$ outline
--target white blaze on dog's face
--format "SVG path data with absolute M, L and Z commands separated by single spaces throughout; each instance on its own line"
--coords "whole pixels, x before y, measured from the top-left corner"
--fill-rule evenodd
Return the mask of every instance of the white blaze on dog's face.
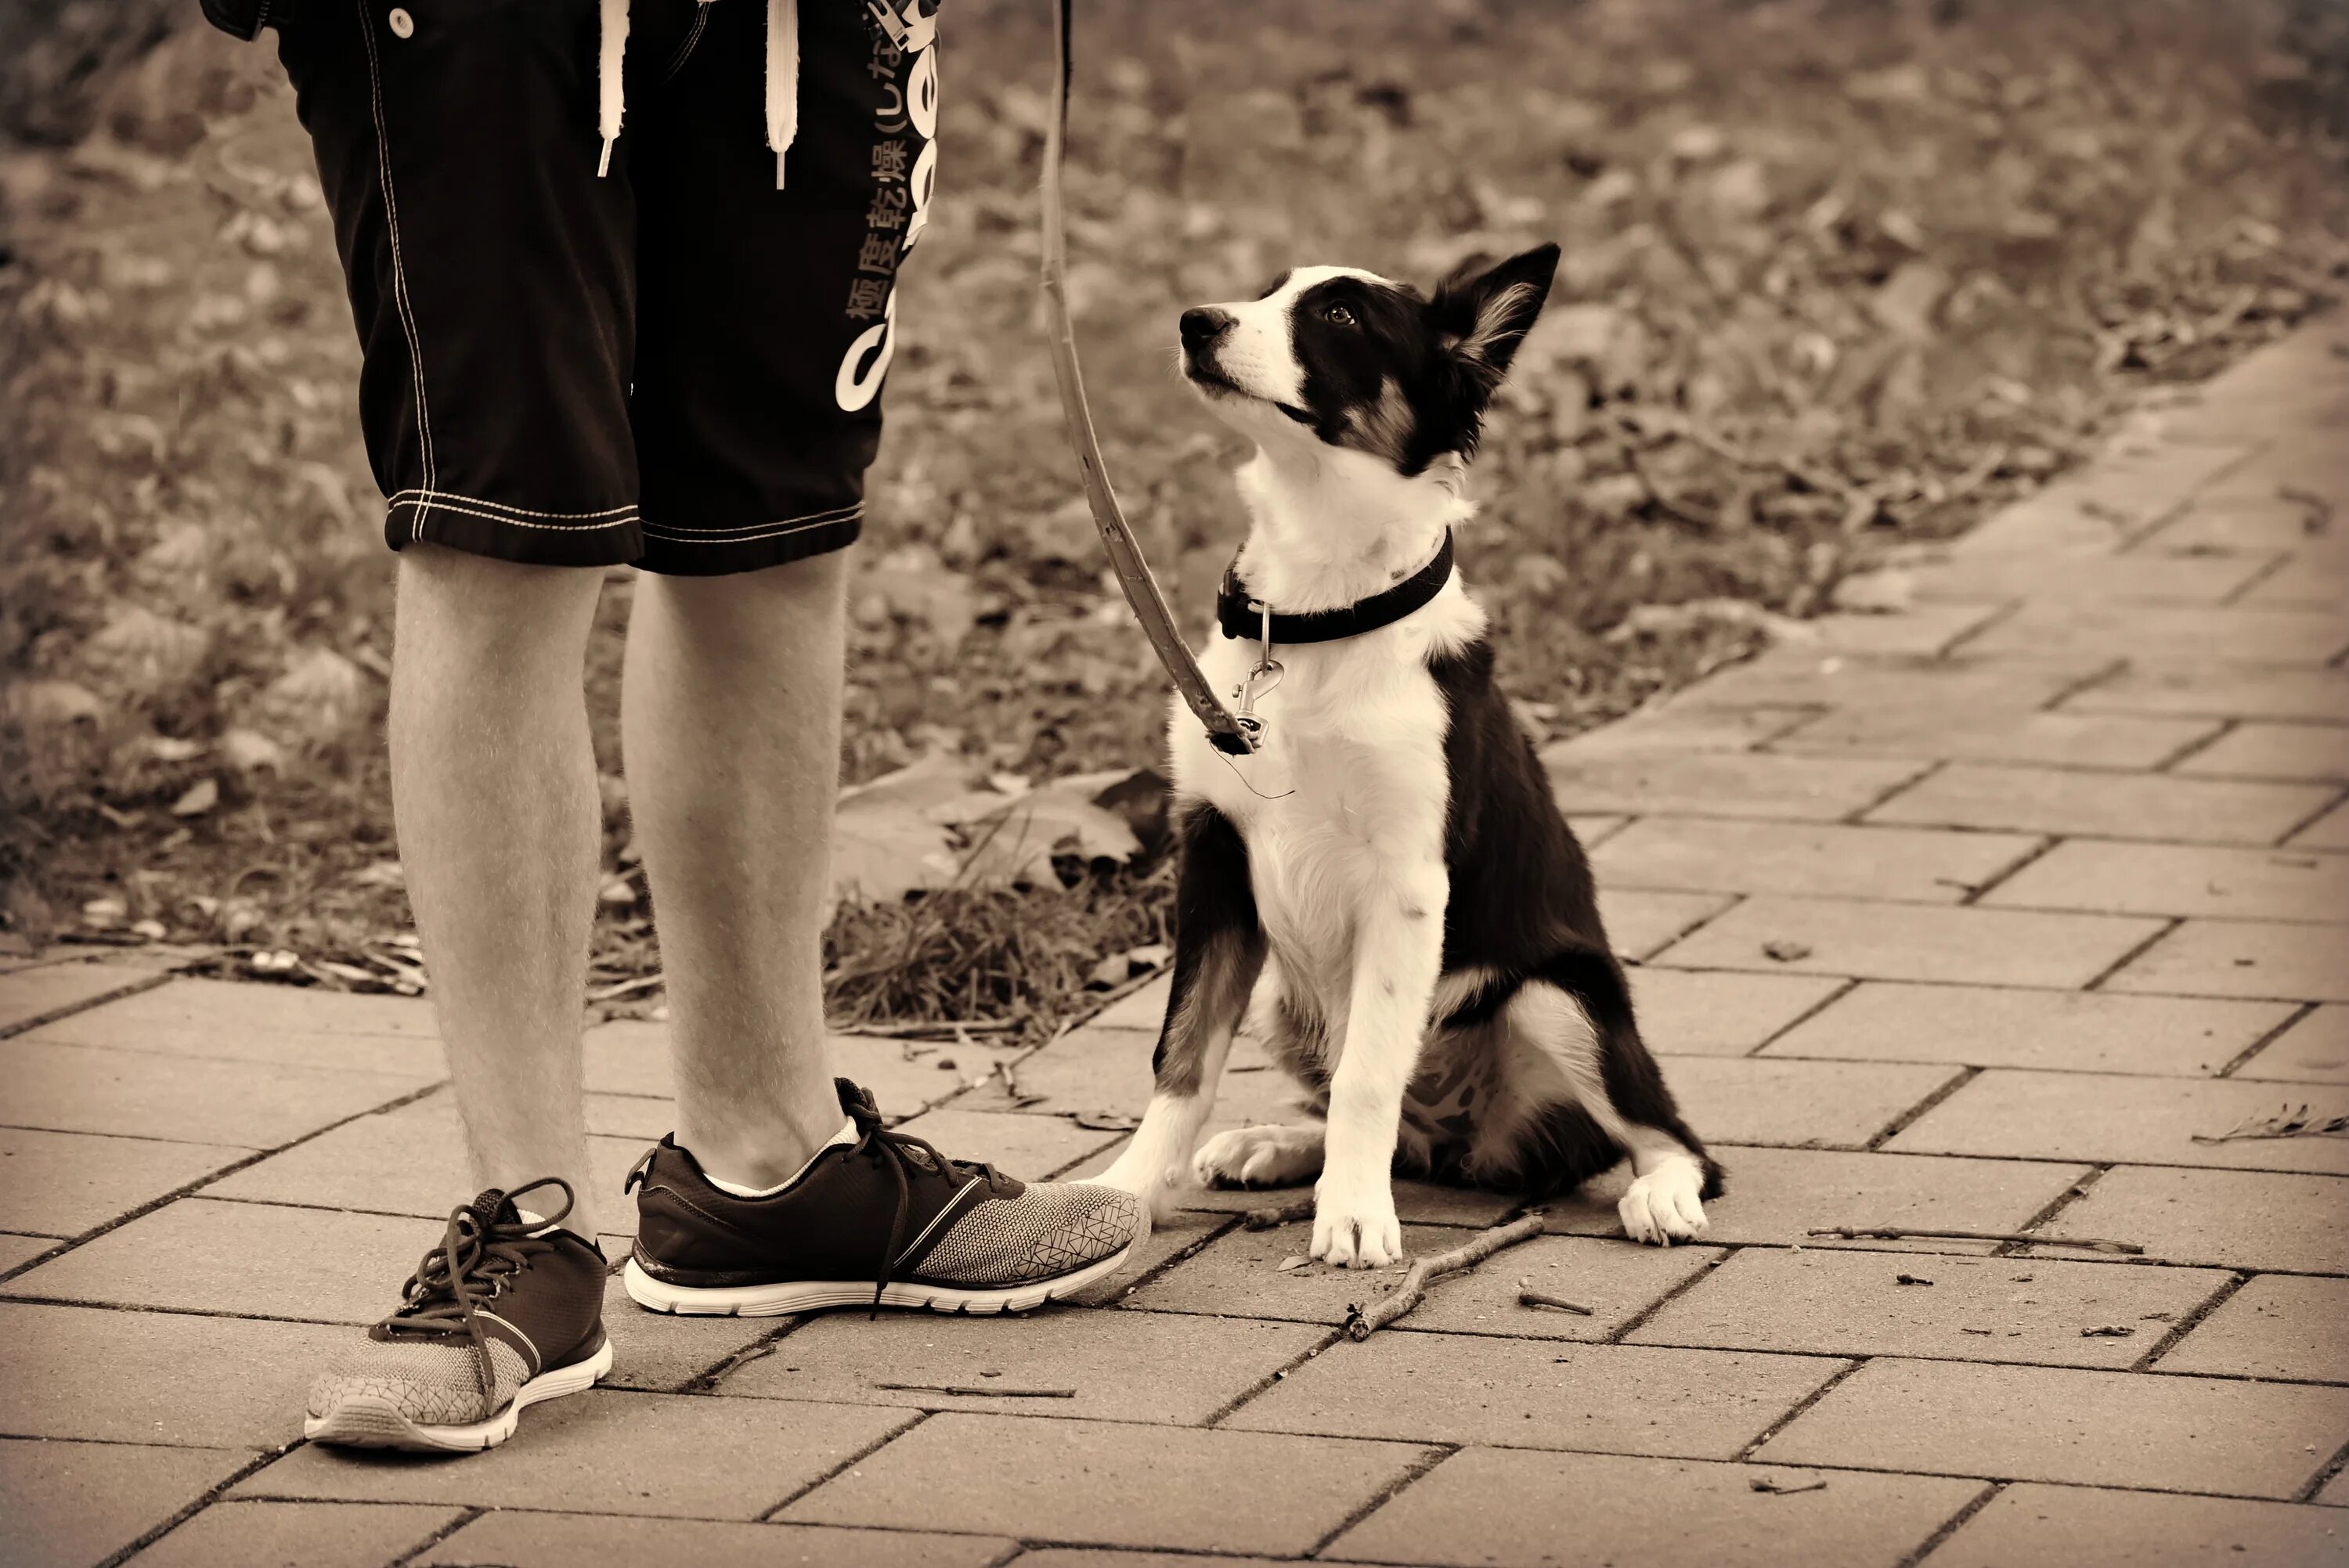
M 1426 297 L 1409 285 L 1356 269 L 1318 266 L 1288 272 L 1258 298 L 1187 309 L 1179 323 L 1185 376 L 1219 417 L 1269 449 L 1307 441 L 1368 454 L 1413 477 L 1446 454 L 1473 455 L 1485 407 L 1546 300 L 1558 257 L 1557 246 L 1544 245 L 1493 266 L 1467 263 Z

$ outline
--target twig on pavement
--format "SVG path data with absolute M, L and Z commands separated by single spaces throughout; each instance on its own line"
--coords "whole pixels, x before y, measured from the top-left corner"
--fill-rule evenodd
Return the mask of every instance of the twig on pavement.
M 1591 1307 L 1528 1288 L 1521 1288 L 1517 1298 L 1520 1305 L 1531 1307 L 1547 1307 L 1585 1316 L 1596 1315 Z
M 2138 1243 L 2098 1239 L 2057 1237 L 2014 1233 L 1991 1233 L 1954 1230 L 1868 1227 L 1847 1225 L 1809 1229 L 1806 1233 L 1812 1236 L 1832 1236 L 1846 1240 L 1865 1239 L 1949 1239 L 2058 1246 L 2130 1255 L 2142 1255 L 2146 1249 Z
M 1537 1210 L 1512 1222 L 1485 1232 L 1455 1249 L 1413 1262 L 1399 1287 L 1366 1309 L 1350 1306 L 1344 1329 L 1350 1338 L 1360 1343 L 1380 1327 L 1405 1315 L 1420 1303 L 1430 1280 L 1473 1266 L 1499 1251 L 1543 1233 L 1547 1215 Z

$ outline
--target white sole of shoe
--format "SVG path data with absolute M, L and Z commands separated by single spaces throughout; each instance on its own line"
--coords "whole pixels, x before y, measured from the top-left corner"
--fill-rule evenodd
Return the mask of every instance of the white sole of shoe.
M 874 1304 L 875 1295 L 871 1282 L 811 1281 L 740 1287 L 688 1287 L 663 1283 L 646 1273 L 632 1256 L 622 1272 L 626 1290 L 637 1304 L 651 1310 L 673 1315 L 761 1316 Z M 1072 1295 L 1123 1265 L 1138 1243 L 1131 1243 L 1118 1253 L 1066 1275 L 1019 1286 L 968 1289 L 893 1282 L 880 1293 L 879 1305 L 976 1315 L 1026 1311 Z
M 534 1403 L 590 1388 L 612 1369 L 615 1353 L 609 1341 L 585 1360 L 541 1374 L 522 1385 L 512 1400 L 498 1414 L 482 1422 L 462 1425 L 426 1425 L 410 1420 L 388 1398 L 361 1394 L 346 1395 L 326 1416 L 306 1418 L 304 1435 L 311 1441 L 340 1446 L 428 1452 L 471 1452 L 496 1446 L 514 1434 L 522 1410 Z

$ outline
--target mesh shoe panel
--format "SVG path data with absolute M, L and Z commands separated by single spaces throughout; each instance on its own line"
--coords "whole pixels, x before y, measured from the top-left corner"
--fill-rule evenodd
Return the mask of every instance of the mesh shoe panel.
M 494 1395 L 485 1403 L 479 1383 L 476 1362 L 470 1346 L 461 1341 L 403 1340 L 363 1340 L 345 1351 L 314 1381 L 308 1398 L 308 1414 L 323 1418 L 346 1398 L 359 1396 L 385 1401 L 419 1426 L 468 1425 L 489 1419 L 511 1401 L 528 1374 L 521 1355 L 500 1339 L 487 1341 L 494 1378 Z
M 996 1286 L 1031 1283 L 1067 1274 L 1118 1253 L 1142 1237 L 1146 1228 L 1140 1202 L 1131 1194 L 1094 1184 L 1028 1183 L 1018 1197 L 984 1200 L 965 1212 L 912 1271 L 926 1280 L 955 1285 Z

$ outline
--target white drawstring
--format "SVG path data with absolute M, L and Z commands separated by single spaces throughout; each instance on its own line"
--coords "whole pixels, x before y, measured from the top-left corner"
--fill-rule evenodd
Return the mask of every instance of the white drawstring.
M 796 0 L 767 0 L 767 56 L 765 108 L 768 143 L 776 157 L 776 190 L 784 189 L 785 156 L 795 139 L 798 127 L 799 44 Z
M 599 179 L 607 174 L 613 147 L 621 130 L 624 114 L 624 66 L 626 44 L 629 30 L 629 0 L 600 0 L 601 32 L 598 62 L 598 128 L 602 143 L 597 170 Z
M 784 188 L 785 156 L 797 137 L 798 121 L 799 35 L 796 0 L 767 0 L 767 43 L 765 116 L 768 142 L 776 158 L 776 189 Z M 598 61 L 598 127 L 601 143 L 597 176 L 607 175 L 614 145 L 621 132 L 625 110 L 624 64 L 630 21 L 629 0 L 600 0 L 601 33 Z

